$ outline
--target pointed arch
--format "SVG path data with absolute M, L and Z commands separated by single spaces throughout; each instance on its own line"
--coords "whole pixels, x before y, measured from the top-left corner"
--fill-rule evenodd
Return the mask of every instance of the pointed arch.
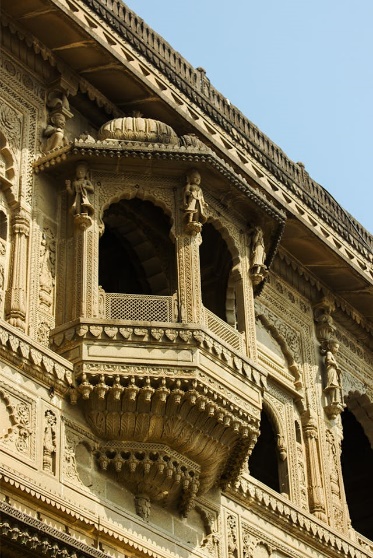
M 135 196 L 129 199 L 123 196 L 119 201 L 108 206 L 102 217 L 105 227 L 105 231 L 100 239 L 99 282 L 105 292 L 135 294 L 170 295 L 176 290 L 176 269 L 174 245 L 170 239 L 171 222 L 159 205 L 155 205 L 150 201 Z
M 373 461 L 373 420 L 372 416 L 373 406 L 367 395 L 356 392 L 350 392 L 345 399 L 346 407 L 341 414 L 341 419 L 343 431 L 343 437 L 341 447 L 341 467 L 347 503 L 349 510 L 352 527 L 357 531 L 368 538 L 373 540 L 373 481 L 372 477 Z
M 14 186 L 14 180 L 16 175 L 15 166 L 15 158 L 4 134 L 1 130 L 0 133 L 0 184 L 6 200 L 9 206 L 13 205 L 15 201 Z
M 300 372 L 298 366 L 295 361 L 294 357 L 288 345 L 286 340 L 278 331 L 274 324 L 263 314 L 257 314 L 256 318 L 264 327 L 271 335 L 278 344 L 284 356 L 288 369 L 294 378 L 294 384 L 297 390 L 299 390 L 302 388 L 302 384 Z
M 237 285 L 242 275 L 239 250 L 231 233 L 217 217 L 210 217 L 203 227 L 202 232 L 202 243 L 200 247 L 201 282 L 203 305 L 212 312 L 233 327 L 243 331 L 245 325 L 239 323 L 237 308 Z
M 156 189 L 153 190 L 144 188 L 137 183 L 134 185 L 129 187 L 125 187 L 118 193 L 106 199 L 100 208 L 100 219 L 102 223 L 105 211 L 107 211 L 109 207 L 122 201 L 123 200 L 131 200 L 137 198 L 140 200 L 151 202 L 155 206 L 161 209 L 165 215 L 170 219 L 170 238 L 175 242 L 174 229 L 174 221 L 173 206 L 167 204 L 166 200 L 157 195 Z
M 289 495 L 288 471 L 287 462 L 287 451 L 284 433 L 281 420 L 278 414 L 272 405 L 268 401 L 263 399 L 263 406 L 261 415 L 260 434 L 249 460 L 249 466 L 250 474 L 277 492 Z

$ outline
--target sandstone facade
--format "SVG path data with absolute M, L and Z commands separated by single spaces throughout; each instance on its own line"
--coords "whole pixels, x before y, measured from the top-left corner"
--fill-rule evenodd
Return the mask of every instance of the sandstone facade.
M 373 238 L 309 175 L 301 163 L 294 163 L 211 85 L 203 70 L 193 68 L 119 0 L 30 0 L 26 3 L 2 0 L 0 75 L 0 346 L 1 554 L 6 558 L 44 555 L 52 557 L 122 557 L 301 558 L 345 556 L 356 558 L 373 556 L 372 412 Z

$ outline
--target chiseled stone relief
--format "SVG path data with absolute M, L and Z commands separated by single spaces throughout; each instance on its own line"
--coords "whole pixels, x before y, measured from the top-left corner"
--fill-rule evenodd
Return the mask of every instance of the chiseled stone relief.
M 36 406 L 34 401 L 2 380 L 0 388 L 1 426 L 0 437 L 0 443 L 3 447 L 3 451 L 14 452 L 20 459 L 24 458 L 34 461 L 36 456 Z
M 57 418 L 55 414 L 52 410 L 49 409 L 44 412 L 44 425 L 43 448 L 43 470 L 55 475 L 56 469 L 57 431 L 56 432 L 57 422 Z
M 28 205 L 32 205 L 33 176 L 31 162 L 35 152 L 37 152 L 37 134 L 40 115 L 44 110 L 44 91 L 40 84 L 29 73 L 25 68 L 3 53 L 0 59 L 0 90 L 2 94 L 1 116 L 2 130 L 6 137 L 10 134 L 8 141 L 17 165 L 17 170 L 23 174 L 22 190 L 14 189 L 13 194 L 17 200 L 20 192 L 24 197 Z M 22 146 L 26 148 L 21 150 Z

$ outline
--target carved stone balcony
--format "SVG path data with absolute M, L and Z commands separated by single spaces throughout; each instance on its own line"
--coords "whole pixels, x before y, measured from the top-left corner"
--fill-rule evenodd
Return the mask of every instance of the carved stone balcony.
M 95 455 L 101 468 L 117 474 L 135 495 L 145 495 L 151 500 L 176 504 L 180 512 L 185 515 L 193 505 L 196 494 L 203 494 L 216 484 L 224 485 L 235 480 L 257 436 L 257 418 L 194 377 L 183 378 L 154 375 L 145 377 L 134 375 L 87 374 L 83 373 L 70 393 L 71 401 L 75 404 L 79 399 L 87 421 L 98 438 L 103 441 Z
M 106 293 L 101 288 L 99 302 L 101 315 L 107 319 L 122 320 L 131 320 L 152 321 L 169 323 L 177 321 L 177 316 L 175 311 L 176 303 L 176 298 L 172 296 L 139 295 L 116 293 Z
M 195 498 L 216 486 L 222 487 L 235 482 L 257 438 L 261 405 L 261 393 L 266 381 L 265 373 L 245 357 L 240 349 L 240 334 L 223 322 L 223 332 L 197 325 L 129 320 L 90 319 L 86 318 L 56 329 L 52 338 L 53 348 L 74 364 L 74 381 L 69 391 L 71 402 L 79 405 L 92 431 L 97 438 L 95 456 L 100 468 L 116 476 L 135 496 L 141 514 L 147 515 L 151 501 L 174 507 L 185 516 L 193 506 Z M 237 334 L 237 349 L 230 340 L 224 341 L 225 325 L 229 334 Z

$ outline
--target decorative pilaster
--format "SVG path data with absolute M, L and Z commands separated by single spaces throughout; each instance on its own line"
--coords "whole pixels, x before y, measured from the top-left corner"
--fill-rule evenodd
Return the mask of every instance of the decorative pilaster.
M 320 354 L 324 357 L 323 368 L 323 377 L 325 400 L 324 411 L 330 419 L 334 419 L 342 412 L 344 407 L 341 380 L 341 371 L 336 356 L 339 349 L 339 344 L 335 338 L 336 328 L 332 315 L 335 309 L 334 302 L 325 296 L 319 303 L 314 306 L 314 315 L 316 334 L 318 340 L 320 344 Z
M 176 240 L 179 297 L 179 318 L 182 323 L 204 323 L 201 287 L 199 247 L 202 241 L 201 233 L 202 225 L 206 220 L 205 210 L 206 206 L 200 186 L 201 177 L 196 169 L 192 169 L 187 175 L 186 185 L 183 192 L 183 201 L 180 213 L 177 216 L 177 230 L 178 232 Z
M 267 266 L 265 265 L 266 253 L 263 231 L 261 227 L 257 226 L 250 231 L 249 230 L 250 238 L 250 264 L 249 271 L 252 283 L 254 287 L 261 283 L 265 279 L 268 274 Z
M 28 213 L 23 208 L 18 207 L 13 217 L 12 228 L 13 236 L 11 264 L 12 275 L 9 284 L 8 301 L 6 316 L 7 321 L 12 325 L 24 331 L 26 330 L 27 290 L 28 245 L 30 230 L 30 218 Z
M 66 187 L 69 194 L 74 197 L 71 209 L 74 221 L 74 271 L 72 279 L 74 283 L 74 293 L 72 319 L 79 317 L 93 317 L 98 315 L 98 249 L 99 229 L 97 221 L 93 219 L 94 213 L 94 208 L 89 196 L 94 193 L 94 188 L 90 178 L 90 173 L 87 164 L 83 161 L 76 166 L 76 179 L 66 181 Z
M 252 279 L 250 272 L 250 257 L 249 248 L 247 240 L 247 234 L 243 233 L 243 238 L 241 250 L 243 254 L 242 259 L 241 269 L 244 270 L 240 279 L 240 283 L 239 287 L 236 291 L 237 295 L 237 322 L 240 330 L 245 332 L 246 354 L 253 360 L 258 361 L 256 338 L 255 316 L 254 299 L 254 295 Z M 239 324 L 243 323 L 243 327 Z
M 321 466 L 319 448 L 317 425 L 317 422 L 310 409 L 302 415 L 302 422 L 307 459 L 308 467 L 308 485 L 309 503 L 310 511 L 320 520 L 327 522 L 327 517 L 325 507 L 325 501 L 321 475 Z

